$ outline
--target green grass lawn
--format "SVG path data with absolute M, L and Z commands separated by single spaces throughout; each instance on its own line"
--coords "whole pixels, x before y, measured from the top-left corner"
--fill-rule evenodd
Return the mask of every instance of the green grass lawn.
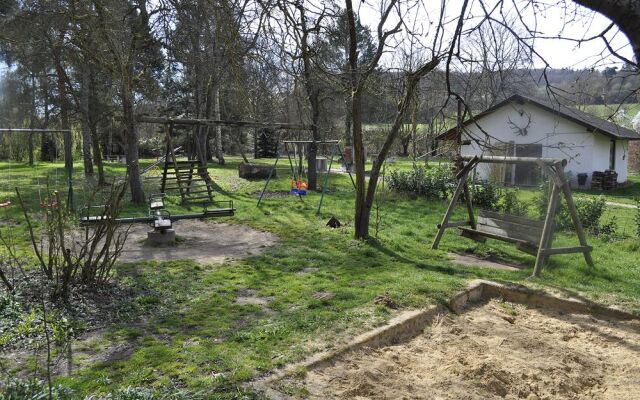
M 224 167 L 211 166 L 210 173 L 220 188 L 219 199 L 233 199 L 238 215 L 220 220 L 275 233 L 281 242 L 260 255 L 220 265 L 201 265 L 191 261 L 145 262 L 118 266 L 114 280 L 136 293 L 115 303 L 121 317 L 101 328 L 97 338 L 75 344 L 80 366 L 71 376 L 59 376 L 55 381 L 72 387 L 78 395 L 107 393 L 119 387 L 144 386 L 166 393 L 180 391 L 188 398 L 237 398 L 254 395 L 241 385 L 255 377 L 338 344 L 385 321 L 398 312 L 444 301 L 474 278 L 480 278 L 543 287 L 640 312 L 640 265 L 637 261 L 640 239 L 632 238 L 612 242 L 589 236 L 596 268 L 587 267 L 580 255 L 553 256 L 540 279 L 530 279 L 534 258 L 498 241 L 479 245 L 450 231 L 443 239 L 440 250 L 429 249 L 446 204 L 387 192 L 379 203 L 379 224 L 374 211 L 371 233 L 378 236 L 366 242 L 353 240 L 353 188 L 347 174 L 331 174 L 321 217 L 315 215 L 319 194 L 311 193 L 301 201 L 294 196 L 264 200 L 261 208 L 256 207 L 257 194 L 265 183 L 237 178 L 238 158 L 229 157 Z M 55 170 L 61 171 L 62 164 L 39 164 L 37 168 L 0 162 L 0 198 L 13 197 L 10 188 L 18 184 L 34 214 L 38 209 L 38 181 L 41 189 L 47 173 L 55 179 Z M 446 253 L 452 251 L 470 251 L 528 265 L 527 269 L 515 272 L 461 267 L 450 262 Z M 7 234 L 28 255 L 27 237 L 24 224 L 9 228 L 7 220 L 19 220 L 19 209 L 15 207 L 0 217 L 3 236 Z M 246 290 L 271 299 L 267 307 L 236 304 L 235 299 Z M 289 187 L 288 165 L 279 164 L 277 179 L 270 185 L 269 191 L 287 191 Z M 106 360 L 91 357 L 119 344 L 128 350 L 124 357 Z M 90 189 L 76 168 L 76 200 L 81 205 Z M 572 234 L 559 233 L 554 243 L 559 246 L 578 243 Z M 375 304 L 374 299 L 382 294 L 391 297 L 398 310 Z M 109 178 L 122 177 L 124 170 L 121 164 L 108 164 Z M 331 215 L 343 222 L 343 228 L 331 229 L 324 225 Z M 127 205 L 125 215 L 146 215 L 146 209 Z M 157 190 L 157 180 L 147 179 L 144 184 L 147 195 Z M 52 185 L 64 193 L 65 181 L 59 177 Z M 169 201 L 174 212 L 184 211 L 175 198 Z M 9 359 L 3 360 L 9 371 L 17 372 Z M 313 296 L 320 291 L 333 294 L 327 298 Z M 398 163 L 404 169 L 406 160 Z

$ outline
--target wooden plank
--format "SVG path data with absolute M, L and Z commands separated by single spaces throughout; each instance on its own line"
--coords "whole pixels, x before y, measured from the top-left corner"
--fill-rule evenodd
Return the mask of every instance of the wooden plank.
M 544 226 L 544 221 L 540 220 L 536 220 L 520 216 L 510 214 L 506 214 L 488 210 L 480 210 L 479 215 L 490 218 L 494 218 L 498 219 L 512 222 L 528 226 L 533 226 L 541 228 Z
M 594 249 L 590 246 L 576 246 L 574 247 L 563 247 L 543 249 L 542 252 L 545 255 L 568 254 L 573 253 L 580 253 L 589 252 Z
M 516 230 L 504 225 L 500 226 L 498 225 L 494 226 L 485 224 L 480 220 L 478 221 L 477 230 L 479 231 L 507 237 L 515 239 L 526 242 L 534 243 L 538 243 L 540 236 L 533 234 L 529 234 Z M 503 224 L 507 224 L 504 221 Z
M 463 228 L 457 228 L 464 232 L 468 232 L 468 234 L 482 236 L 487 238 L 499 240 L 511 243 L 516 244 L 520 243 L 529 244 L 528 242 L 523 240 L 517 239 L 511 237 L 498 234 L 466 228 L 462 227 Z
M 470 226 L 470 222 L 468 221 L 456 221 L 454 222 L 450 222 L 446 224 L 445 228 L 450 228 L 466 226 Z M 437 227 L 440 228 L 441 228 L 441 224 L 438 224 Z
M 534 242 L 539 242 L 539 238 L 542 231 L 542 227 L 526 225 L 504 220 L 494 218 L 482 217 L 478 217 L 478 224 L 501 228 L 507 230 L 509 230 L 527 235 L 533 236 L 535 238 Z
M 587 264 L 592 267 L 594 266 L 591 254 L 591 250 L 587 243 L 582 224 L 578 215 L 575 203 L 573 199 L 571 190 L 568 183 L 565 178 L 563 165 L 559 164 L 556 167 L 558 175 L 563 183 L 560 188 L 563 192 L 568 209 L 573 222 L 581 246 L 590 249 L 583 251 L 584 258 Z
M 530 227 L 518 224 L 512 222 L 483 217 L 479 217 L 477 223 L 477 229 L 483 231 L 494 232 L 497 230 L 502 231 L 498 234 L 507 234 L 505 235 L 510 236 L 535 243 L 539 243 L 542 232 L 542 229 L 537 227 Z
M 542 252 L 552 246 L 553 232 L 555 228 L 554 220 L 556 211 L 559 201 L 559 193 L 560 189 L 557 184 L 554 184 L 552 188 L 542 235 L 539 242 L 539 247 L 534 268 L 533 275 L 535 277 L 539 277 L 545 260 L 547 256 Z
M 463 168 L 464 172 L 460 178 L 444 216 L 432 245 L 432 249 L 437 249 L 439 245 L 441 239 L 444 234 L 447 225 L 452 214 L 459 197 L 463 191 L 467 175 L 472 168 L 470 167 L 468 168 Z M 472 164 L 468 163 L 466 167 Z
M 472 195 L 467 182 L 465 181 L 464 187 L 463 190 L 463 196 L 464 194 L 469 221 L 471 228 L 475 229 L 477 228 L 472 201 Z

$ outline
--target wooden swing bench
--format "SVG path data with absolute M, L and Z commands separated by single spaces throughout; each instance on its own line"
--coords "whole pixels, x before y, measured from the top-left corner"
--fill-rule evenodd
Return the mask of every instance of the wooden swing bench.
M 464 156 L 457 159 L 460 169 L 456 175 L 457 185 L 442 221 L 438 226 L 438 231 L 431 248 L 437 249 L 446 229 L 456 227 L 460 232 L 461 236 L 484 243 L 487 238 L 512 243 L 521 251 L 536 256 L 536 260 L 533 275 L 539 277 L 543 264 L 550 255 L 576 253 L 582 253 L 588 266 L 593 266 L 591 255 L 592 247 L 587 244 L 586 237 L 574 203 L 570 187 L 565 177 L 564 170 L 567 160 L 544 158 L 497 156 Z M 481 209 L 476 220 L 467 178 L 469 173 L 480 163 L 529 164 L 537 164 L 553 183 L 545 220 L 540 221 L 514 215 L 504 214 Z M 553 236 L 555 228 L 554 220 L 561 193 L 565 199 L 580 245 L 573 247 L 552 247 Z M 450 222 L 453 211 L 461 195 L 464 195 L 468 216 L 466 221 Z
M 458 227 L 461 236 L 480 242 L 485 242 L 487 238 L 515 244 L 516 248 L 531 255 L 537 255 L 539 247 L 539 241 L 542 235 L 544 225 L 544 221 L 530 219 L 524 217 L 500 213 L 487 210 L 480 210 L 476 223 L 476 228 L 466 227 Z

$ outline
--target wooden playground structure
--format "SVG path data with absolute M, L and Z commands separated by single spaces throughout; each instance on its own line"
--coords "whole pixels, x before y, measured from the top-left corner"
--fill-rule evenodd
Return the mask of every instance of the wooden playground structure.
M 462 236 L 482 243 L 488 238 L 515 244 L 517 249 L 536 257 L 533 275 L 539 276 L 545 262 L 551 255 L 577 253 L 582 253 L 587 264 L 593 266 L 591 254 L 592 247 L 587 244 L 586 236 L 573 199 L 572 192 L 564 172 L 566 161 L 562 159 L 501 156 L 461 156 L 457 158 L 460 168 L 456 175 L 457 185 L 441 223 L 437 225 L 438 229 L 432 248 L 437 249 L 446 229 L 451 228 L 458 228 Z M 476 218 L 467 176 L 481 163 L 508 164 L 537 164 L 550 179 L 552 188 L 544 221 L 533 220 L 525 217 L 482 210 Z M 565 199 L 580 245 L 572 247 L 552 247 L 555 224 L 554 220 L 561 196 Z M 449 221 L 461 195 L 464 196 L 468 219 L 460 221 Z

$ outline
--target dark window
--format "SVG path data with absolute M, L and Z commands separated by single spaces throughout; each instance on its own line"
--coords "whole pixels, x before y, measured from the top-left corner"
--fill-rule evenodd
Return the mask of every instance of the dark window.
M 616 141 L 611 139 L 610 144 L 609 164 L 609 170 L 615 170 L 616 147 Z

